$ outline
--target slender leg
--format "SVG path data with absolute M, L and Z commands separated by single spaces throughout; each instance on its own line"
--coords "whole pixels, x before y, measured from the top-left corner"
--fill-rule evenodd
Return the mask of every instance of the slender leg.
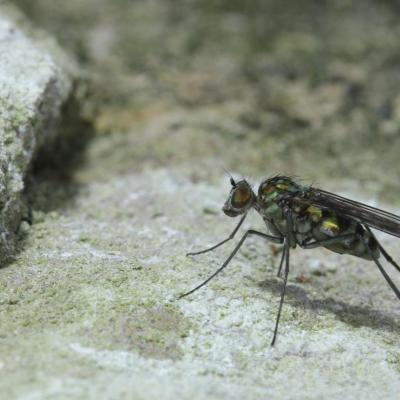
M 283 234 L 278 227 L 274 222 L 273 220 L 268 221 L 272 224 L 276 231 L 277 232 L 282 236 L 283 236 Z
M 285 266 L 284 279 L 281 293 L 281 297 L 277 316 L 275 326 L 273 337 L 271 344 L 272 347 L 275 344 L 277 336 L 280 318 L 285 296 L 288 276 L 289 272 L 289 259 L 290 247 L 296 245 L 296 240 L 293 229 L 293 223 L 292 212 L 290 208 L 286 208 L 285 211 L 287 231 L 287 235 L 285 238 L 284 248 L 285 260 Z
M 327 239 L 315 241 L 305 244 L 301 244 L 301 247 L 305 249 L 310 249 L 315 248 L 321 246 L 338 243 L 345 239 L 351 238 L 355 238 L 358 234 L 344 234 L 346 235 L 342 235 Z
M 282 252 L 282 254 L 280 262 L 278 271 L 277 276 L 277 277 L 281 277 L 281 272 L 283 264 L 285 257 L 285 246 L 284 249 Z
M 244 214 L 240 220 L 238 224 L 229 236 L 229 237 L 225 239 L 217 244 L 211 247 L 201 251 L 195 252 L 190 252 L 185 255 L 188 256 L 189 256 L 202 254 L 213 250 L 217 248 L 230 240 L 234 238 L 235 235 L 239 229 L 245 219 L 247 215 L 248 214 Z
M 371 230 L 368 226 L 364 226 L 366 230 L 367 230 L 377 243 L 380 250 L 382 254 L 389 263 L 392 264 L 400 273 L 400 267 L 392 258 L 386 251 L 377 239 Z
M 291 246 L 296 247 L 297 242 L 295 237 L 295 233 L 293 227 L 293 220 L 292 211 L 290 208 L 286 207 L 285 206 L 284 210 L 286 221 L 286 227 L 287 231 L 286 236 L 289 242 L 288 245 L 290 248 Z
M 285 238 L 285 245 L 284 249 L 285 259 L 285 268 L 284 279 L 281 293 L 281 297 L 277 316 L 275 326 L 273 337 L 271 344 L 272 347 L 275 343 L 278 331 L 278 329 L 280 318 L 286 290 L 287 282 L 289 271 L 289 257 L 290 245 L 288 239 L 289 238 Z
M 368 243 L 366 243 L 366 247 L 373 260 L 378 267 L 383 276 L 398 298 L 400 299 L 400 292 L 399 290 L 386 272 L 383 267 L 380 263 L 379 261 L 373 253 L 373 251 L 369 248 Z
M 378 245 L 381 252 L 386 260 L 400 272 L 400 267 L 386 251 L 378 241 Z
M 398 298 L 400 299 L 400 290 L 396 286 L 384 269 L 378 259 L 374 255 L 367 241 L 365 241 L 365 246 L 368 252 L 375 263 L 378 267 L 383 276 Z M 314 242 L 301 246 L 306 249 L 313 248 L 323 245 L 329 244 L 333 244 L 347 238 L 357 237 L 357 234 L 350 234 L 338 236 L 334 238 L 318 241 Z M 372 232 L 368 226 L 364 226 L 364 227 L 376 241 L 380 250 L 387 261 L 393 265 L 396 269 L 400 271 L 400 267 L 396 264 L 389 254 L 388 254 L 377 240 L 375 236 Z
M 199 289 L 205 285 L 226 267 L 227 267 L 232 258 L 233 258 L 247 237 L 252 234 L 262 237 L 276 243 L 283 243 L 283 238 L 276 237 L 272 236 L 253 230 L 248 230 L 243 236 L 232 252 L 220 268 L 215 271 L 212 275 L 200 284 L 190 291 L 183 294 L 178 297 L 179 299 L 187 296 L 191 294 Z

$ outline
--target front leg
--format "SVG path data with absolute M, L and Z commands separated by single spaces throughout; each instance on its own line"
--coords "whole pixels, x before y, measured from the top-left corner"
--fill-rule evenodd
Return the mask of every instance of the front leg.
M 179 296 L 179 299 L 187 296 L 191 294 L 199 289 L 205 285 L 226 267 L 227 267 L 229 263 L 235 255 L 246 239 L 250 235 L 256 235 L 264 238 L 275 243 L 282 244 L 284 239 L 281 237 L 276 237 L 272 236 L 253 230 L 248 230 L 243 236 L 232 252 L 220 268 L 214 272 L 211 276 L 204 281 L 193 289 Z
M 248 214 L 244 214 L 240 220 L 238 224 L 229 236 L 229 237 L 225 239 L 217 244 L 209 248 L 196 252 L 190 252 L 185 255 L 188 256 L 189 256 L 202 254 L 213 250 L 219 247 L 224 244 L 230 240 L 234 238 L 235 235 L 244 221 L 247 215 Z

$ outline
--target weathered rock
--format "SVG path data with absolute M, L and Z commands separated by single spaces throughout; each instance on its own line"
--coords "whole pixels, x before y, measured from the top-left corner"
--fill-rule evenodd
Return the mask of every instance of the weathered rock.
M 315 179 L 324 188 L 398 213 L 399 140 L 393 133 L 398 127 L 397 110 L 390 98 L 392 90 L 398 98 L 400 79 L 397 66 L 400 29 L 391 2 L 322 2 L 319 8 L 314 1 L 181 1 L 167 2 L 18 0 L 37 21 L 55 32 L 68 48 L 76 50 L 100 77 L 102 99 L 106 99 L 96 121 L 98 132 L 85 152 L 85 159 L 67 187 L 56 175 L 36 180 L 33 200 L 34 222 L 15 261 L 0 271 L 0 399 L 196 399 L 364 399 L 398 399 L 400 390 L 399 303 L 373 263 L 321 249 L 291 251 L 291 268 L 276 347 L 270 346 L 283 281 L 275 277 L 279 261 L 278 247 L 250 236 L 226 270 L 197 292 L 179 301 L 175 298 L 213 273 L 224 261 L 247 228 L 266 230 L 257 214 L 250 215 L 232 241 L 213 252 L 189 259 L 184 253 L 207 247 L 227 237 L 237 223 L 220 212 L 230 186 L 221 168 L 224 164 L 238 179 L 243 173 L 256 188 L 260 179 L 281 172 L 302 176 L 309 184 Z M 395 260 L 400 260 L 399 239 L 384 235 L 378 237 Z M 395 270 L 388 265 L 388 273 L 400 284 Z M 259 58 L 248 50 L 262 51 Z M 388 136 L 379 129 L 384 122 Z
M 58 47 L 54 41 L 41 32 L 35 31 L 17 10 L 3 3 L 0 7 L 0 233 L 0 262 L 12 255 L 20 222 L 26 212 L 26 204 L 24 197 L 25 179 L 35 157 L 40 150 L 54 141 L 59 132 L 58 125 L 62 107 L 70 96 L 73 85 L 74 65 Z

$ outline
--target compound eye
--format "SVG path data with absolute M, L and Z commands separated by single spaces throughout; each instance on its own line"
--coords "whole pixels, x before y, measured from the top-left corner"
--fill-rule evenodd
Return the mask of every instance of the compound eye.
M 231 199 L 231 203 L 233 207 L 238 209 L 242 208 L 248 204 L 252 197 L 251 194 L 251 189 L 247 186 L 240 186 L 235 189 Z

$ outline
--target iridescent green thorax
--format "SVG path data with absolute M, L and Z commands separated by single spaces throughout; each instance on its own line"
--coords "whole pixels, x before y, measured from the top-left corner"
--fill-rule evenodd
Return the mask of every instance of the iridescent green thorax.
M 293 194 L 299 192 L 301 192 L 305 189 L 299 185 L 289 177 L 283 176 L 279 176 L 270 178 L 262 182 L 259 187 L 257 200 L 260 210 L 262 210 L 264 215 L 274 218 L 281 218 L 281 209 L 278 204 L 279 201 L 289 194 Z
M 303 188 L 291 179 L 291 178 L 283 176 L 279 176 L 277 177 L 271 178 L 264 181 L 260 184 L 258 192 L 258 199 L 262 204 L 266 204 L 277 201 L 281 198 L 286 194 L 300 192 Z

